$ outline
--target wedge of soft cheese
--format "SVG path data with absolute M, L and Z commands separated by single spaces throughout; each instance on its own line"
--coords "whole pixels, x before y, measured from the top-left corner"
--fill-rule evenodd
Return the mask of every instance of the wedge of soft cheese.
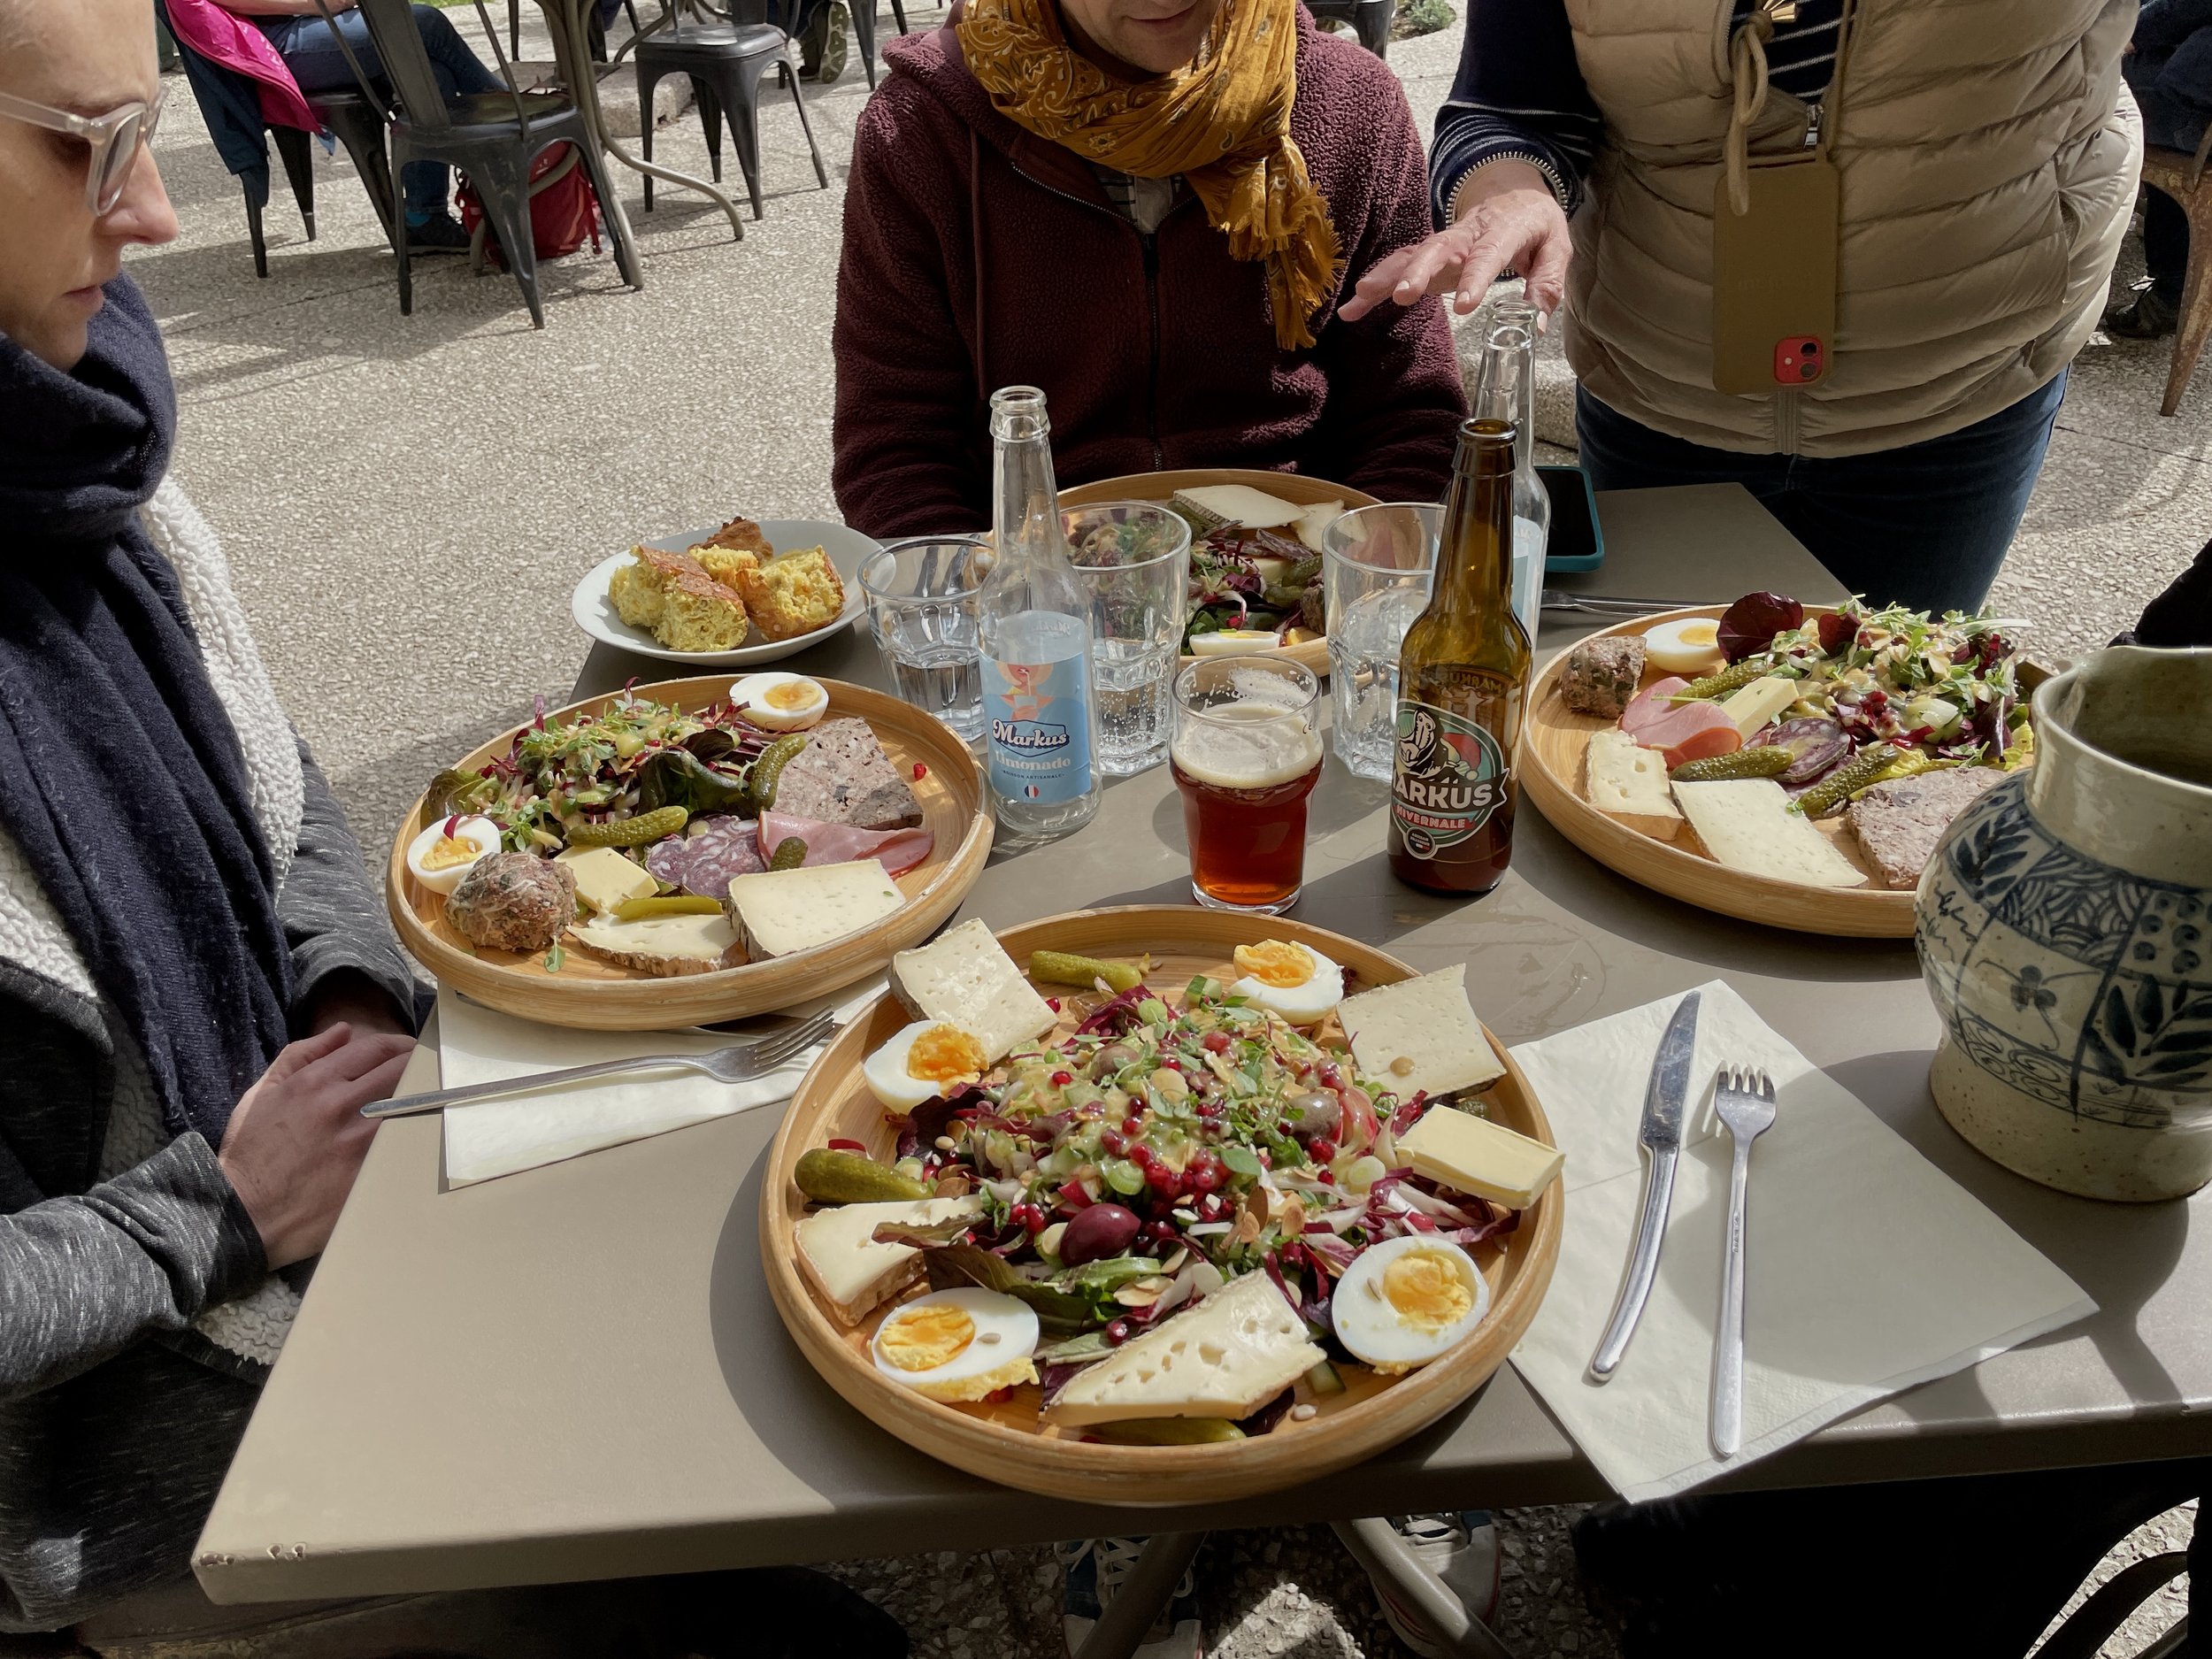
M 1531 1205 L 1562 1170 L 1564 1154 L 1528 1137 L 1452 1105 L 1434 1106 L 1396 1142 L 1399 1154 L 1419 1174 L 1448 1187 L 1517 1210 Z
M 827 943 L 887 918 L 904 905 L 904 895 L 875 858 L 853 862 L 742 874 L 729 880 L 729 906 L 750 960 L 790 954 Z
M 1071 1426 L 1128 1419 L 1187 1417 L 1239 1418 L 1249 1416 L 1327 1357 L 1310 1339 L 1305 1323 L 1264 1271 L 1244 1275 L 1080 1371 L 1054 1396 L 1042 1413 L 1048 1422 Z
M 575 879 L 578 897 L 593 913 L 605 915 L 628 901 L 654 895 L 659 886 L 652 875 L 637 864 L 611 847 L 569 849 L 556 856 L 555 861 L 565 866 Z
M 956 1025 L 979 1038 L 990 1064 L 1053 1027 L 1056 1017 L 1043 997 L 1033 988 L 981 918 L 971 918 L 926 945 L 897 953 L 890 964 L 890 981 L 896 995 L 916 1018 Z
M 1788 811 L 1789 797 L 1781 785 L 1770 778 L 1674 784 L 1674 795 L 1689 824 L 1713 858 L 1726 867 L 1779 880 L 1839 888 L 1865 886 L 1870 878 L 1848 861 L 1808 818 Z
M 1796 701 L 1801 694 L 1800 681 L 1789 675 L 1767 675 L 1753 680 L 1725 699 L 1719 706 L 1735 723 L 1740 734 L 1747 740 Z
M 1295 524 L 1305 509 L 1245 485 L 1219 485 L 1176 491 L 1174 500 L 1198 509 L 1201 514 L 1254 529 L 1274 529 Z
M 726 915 L 716 914 L 651 917 L 628 921 L 597 918 L 574 925 L 568 933 L 571 940 L 587 950 L 624 966 L 664 977 L 707 972 L 741 964 L 747 958 L 740 949 L 737 933 Z
M 795 1229 L 800 1264 L 806 1278 L 848 1325 L 856 1325 L 873 1309 L 912 1282 L 921 1270 L 921 1250 L 912 1246 L 873 1242 L 876 1227 L 887 1222 L 925 1227 L 952 1219 L 979 1217 L 982 1203 L 976 1198 L 939 1199 L 851 1204 L 817 1211 L 800 1219 Z
M 1347 1032 L 1359 1071 L 1405 1099 L 1420 1090 L 1433 1097 L 1479 1087 L 1503 1074 L 1504 1070 L 1471 1008 L 1464 987 L 1465 964 L 1455 964 L 1434 972 L 1358 994 L 1340 1003 L 1337 1016 Z
M 1344 511 L 1344 503 L 1340 499 L 1311 504 L 1302 511 L 1295 525 L 1295 534 L 1302 542 L 1317 552 L 1324 551 L 1325 534 L 1329 527 Z
M 1681 816 L 1671 792 L 1664 754 L 1640 745 L 1624 732 L 1610 727 L 1593 733 L 1587 748 L 1586 792 L 1592 805 L 1607 813 L 1639 815 L 1679 821 Z

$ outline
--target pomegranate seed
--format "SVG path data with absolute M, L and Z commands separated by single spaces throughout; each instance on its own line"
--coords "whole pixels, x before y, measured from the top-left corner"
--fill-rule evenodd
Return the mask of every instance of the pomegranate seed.
M 1127 1320 L 1117 1318 L 1106 1326 L 1103 1333 L 1110 1345 L 1119 1346 L 1127 1340 L 1131 1333 Z
M 830 1149 L 836 1150 L 864 1153 L 866 1148 L 864 1143 L 855 1140 L 841 1138 L 833 1138 L 828 1141 L 827 1145 Z
M 1143 1230 L 1145 1237 L 1164 1243 L 1176 1238 L 1176 1230 L 1171 1223 L 1164 1219 L 1156 1219 L 1148 1224 Z
M 1208 1051 L 1217 1055 L 1227 1052 L 1232 1046 L 1232 1040 L 1225 1032 L 1214 1031 L 1205 1034 L 1202 1041 L 1202 1047 Z
M 911 776 L 914 780 L 920 780 L 927 775 L 927 767 L 924 763 L 917 762 L 912 768 Z
M 1315 1164 L 1325 1165 L 1333 1160 L 1339 1149 L 1335 1142 L 1325 1136 L 1315 1138 L 1310 1144 L 1309 1149 L 1310 1157 Z
M 1110 1156 L 1122 1156 L 1127 1149 L 1126 1139 L 1118 1132 L 1110 1129 L 1102 1133 L 1101 1138 L 1101 1148 Z
M 1052 1085 L 1056 1087 L 1065 1087 L 1074 1080 L 1071 1072 L 1064 1070 L 1059 1070 L 1053 1072 L 1050 1079 Z

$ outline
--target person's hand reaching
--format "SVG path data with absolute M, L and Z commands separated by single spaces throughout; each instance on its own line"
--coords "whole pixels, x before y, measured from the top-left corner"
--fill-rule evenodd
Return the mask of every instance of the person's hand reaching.
M 272 1269 L 313 1256 L 323 1249 L 378 1125 L 359 1115 L 360 1107 L 391 1095 L 415 1042 L 404 1033 L 359 1031 L 342 1022 L 285 1047 L 231 1114 L 218 1162 L 258 1230 Z
M 1525 274 L 1526 298 L 1540 312 L 1540 326 L 1560 303 L 1571 248 L 1566 217 L 1543 173 L 1525 161 L 1498 160 L 1478 168 L 1460 193 L 1460 216 L 1450 227 L 1385 257 L 1357 280 L 1354 296 L 1340 307 L 1338 316 L 1353 322 L 1386 301 L 1408 305 L 1425 294 L 1452 294 L 1454 309 L 1463 315 L 1475 310 L 1501 273 L 1509 268 Z

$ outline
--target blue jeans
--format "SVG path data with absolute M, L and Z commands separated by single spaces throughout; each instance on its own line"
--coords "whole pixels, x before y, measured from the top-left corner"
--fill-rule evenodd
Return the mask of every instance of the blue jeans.
M 257 19 L 303 93 L 357 89 L 358 82 L 321 16 Z M 461 38 L 444 12 L 424 4 L 411 8 L 440 90 L 449 102 L 460 96 L 504 91 L 506 87 L 485 67 Z M 450 171 L 442 163 L 421 161 L 408 164 L 403 175 L 407 221 L 419 226 L 446 212 Z M 381 82 L 385 73 L 365 23 L 357 10 L 335 14 L 336 26 L 368 76 Z
M 1878 606 L 1895 603 L 1939 613 L 1946 609 L 1975 610 L 1985 599 L 2011 543 L 2037 477 L 2068 377 L 2064 373 L 2000 413 L 1945 436 L 1880 452 L 1832 458 L 1731 452 L 1662 434 L 1611 409 L 1578 387 L 1576 419 L 1582 465 L 1600 490 L 1724 482 L 1742 483 L 1846 588 Z

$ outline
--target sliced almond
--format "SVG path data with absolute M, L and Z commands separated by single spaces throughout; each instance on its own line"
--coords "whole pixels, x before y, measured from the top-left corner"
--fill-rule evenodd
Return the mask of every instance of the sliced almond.
M 1148 1309 L 1160 1299 L 1163 1290 L 1148 1290 L 1134 1283 L 1118 1287 L 1114 1294 L 1114 1300 L 1121 1305 L 1133 1309 Z

